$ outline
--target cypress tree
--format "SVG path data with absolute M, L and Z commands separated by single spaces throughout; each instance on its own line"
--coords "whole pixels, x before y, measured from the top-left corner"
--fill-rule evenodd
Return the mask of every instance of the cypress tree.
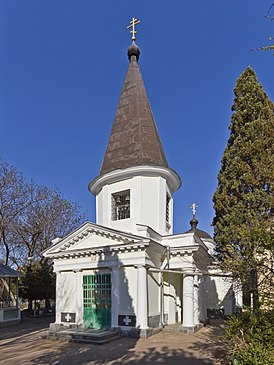
M 227 271 L 231 271 L 242 283 L 246 293 L 253 293 L 256 298 L 264 299 L 271 291 L 269 286 L 273 285 L 273 260 L 274 256 L 273 241 L 274 197 L 274 145 L 273 141 L 274 131 L 274 119 L 273 114 L 274 106 L 257 80 L 256 74 L 249 66 L 238 79 L 234 91 L 235 96 L 232 108 L 232 114 L 230 128 L 230 136 L 222 158 L 221 167 L 218 177 L 218 185 L 213 197 L 215 216 L 213 220 L 214 232 L 214 238 L 216 242 L 216 255 L 222 268 Z

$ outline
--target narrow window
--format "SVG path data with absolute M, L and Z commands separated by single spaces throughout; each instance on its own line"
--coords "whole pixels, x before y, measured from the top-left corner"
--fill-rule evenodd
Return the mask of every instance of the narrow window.
M 112 220 L 119 220 L 123 219 L 130 218 L 130 190 L 127 190 L 123 191 L 112 194 Z
M 170 213 L 170 197 L 167 193 L 166 198 L 166 222 L 169 223 Z

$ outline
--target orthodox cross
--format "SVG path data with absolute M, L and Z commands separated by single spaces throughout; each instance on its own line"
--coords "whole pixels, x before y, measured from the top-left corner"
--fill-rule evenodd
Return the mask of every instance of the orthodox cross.
M 130 30 L 130 32 L 132 35 L 132 41 L 135 41 L 136 38 L 135 35 L 137 32 L 135 29 L 135 26 L 140 23 L 140 19 L 139 21 L 138 19 L 133 17 L 131 21 L 130 20 L 130 25 L 126 27 L 128 28 L 126 29 L 132 28 L 132 30 Z
M 191 206 L 193 217 L 195 217 L 197 211 L 198 205 L 194 203 L 191 205 Z

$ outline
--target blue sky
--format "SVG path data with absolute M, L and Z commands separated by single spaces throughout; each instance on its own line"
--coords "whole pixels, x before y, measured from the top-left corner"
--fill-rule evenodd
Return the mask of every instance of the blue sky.
M 248 65 L 252 66 L 269 97 L 274 100 L 273 76 L 274 59 L 271 53 L 253 52 L 248 50 L 268 43 L 268 36 L 274 36 L 273 23 L 263 17 L 271 4 L 272 0 L 140 0 L 136 1 L 116 0 L 0 0 L 0 157 L 19 168 L 27 178 L 32 178 L 42 184 L 59 186 L 64 196 L 79 203 L 91 221 L 95 220 L 95 201 L 87 189 L 88 182 L 99 173 L 128 63 L 126 53 L 131 41 L 127 26 L 133 16 L 142 20 L 138 28 L 137 43 L 142 51 L 139 62 L 154 115 L 169 164 L 182 177 L 183 185 L 175 195 L 175 233 L 188 230 L 191 216 L 190 206 L 193 201 L 198 204 L 199 228 L 212 232 L 211 222 L 213 217 L 212 196 L 216 187 L 221 158 L 228 138 L 233 92 L 236 80 Z

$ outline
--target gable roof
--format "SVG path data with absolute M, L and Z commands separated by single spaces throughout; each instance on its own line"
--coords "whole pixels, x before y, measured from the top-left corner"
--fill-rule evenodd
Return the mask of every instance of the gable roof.
M 131 246 L 134 247 L 148 245 L 150 240 L 144 237 L 139 236 L 116 230 L 95 224 L 90 222 L 86 222 L 70 234 L 56 242 L 55 244 L 43 252 L 44 257 L 58 257 L 66 255 L 69 251 L 80 255 L 87 251 L 91 252 L 100 252 L 106 250 L 111 242 L 111 247 L 117 247 L 115 248 Z M 95 244 L 83 245 L 83 241 L 92 235 L 97 237 Z M 104 238 L 104 243 L 102 239 L 98 240 L 98 238 Z
M 148 100 L 144 84 L 138 63 L 140 49 L 133 43 L 129 48 L 128 54 L 130 61 L 120 97 L 106 151 L 102 165 L 100 175 L 107 173 L 114 170 L 143 165 L 168 167 L 168 165 Z

